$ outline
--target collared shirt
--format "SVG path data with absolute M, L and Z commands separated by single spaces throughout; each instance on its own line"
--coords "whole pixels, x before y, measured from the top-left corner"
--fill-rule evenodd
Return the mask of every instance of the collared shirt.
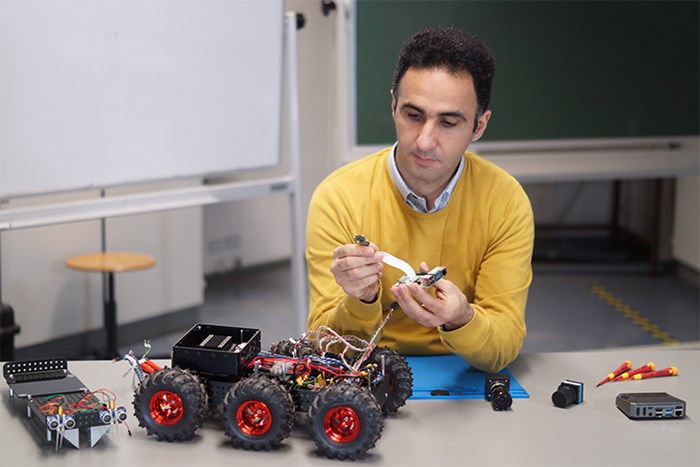
M 399 192 L 404 200 L 410 207 L 416 211 L 424 213 L 431 213 L 436 212 L 446 207 L 454 188 L 464 169 L 464 157 L 461 158 L 456 172 L 440 196 L 438 196 L 432 209 L 427 209 L 427 203 L 424 197 L 418 195 L 409 188 L 399 172 L 395 159 L 395 154 L 398 142 L 393 147 L 389 154 L 389 168 L 391 176 Z

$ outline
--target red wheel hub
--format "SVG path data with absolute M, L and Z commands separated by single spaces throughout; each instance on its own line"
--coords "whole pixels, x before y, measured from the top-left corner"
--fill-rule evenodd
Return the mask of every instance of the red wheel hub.
M 236 421 L 238 426 L 244 434 L 251 436 L 260 436 L 266 433 L 272 425 L 273 418 L 269 407 L 263 402 L 255 400 L 250 400 L 241 404 L 238 408 L 236 414 Z
M 327 436 L 333 441 L 339 443 L 347 443 L 351 442 L 357 438 L 360 432 L 361 426 L 360 418 L 353 408 L 345 406 L 337 406 L 330 409 L 326 414 L 324 418 L 324 430 Z
M 179 422 L 182 418 L 184 414 L 184 406 L 181 398 L 177 393 L 170 391 L 162 390 L 152 396 L 149 403 L 149 409 L 152 419 L 159 424 L 164 425 L 173 425 Z

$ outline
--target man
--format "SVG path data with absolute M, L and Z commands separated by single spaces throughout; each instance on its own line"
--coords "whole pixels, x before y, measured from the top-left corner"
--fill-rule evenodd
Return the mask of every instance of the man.
M 517 356 L 526 332 L 524 315 L 528 289 L 531 281 L 531 261 L 534 233 L 532 211 L 526 195 L 515 179 L 493 164 L 466 151 L 470 143 L 482 137 L 492 114 L 488 107 L 495 65 L 491 52 L 479 38 L 454 28 L 432 28 L 416 33 L 404 43 L 395 70 L 391 90 L 391 113 L 396 126 L 397 145 L 339 168 L 318 186 L 311 203 L 307 231 L 307 259 L 309 271 L 310 301 L 309 330 L 324 324 L 343 334 L 350 334 L 369 339 L 380 328 L 388 308 L 395 300 L 399 306 L 382 329 L 380 343 L 407 355 L 457 353 L 474 367 L 490 372 L 500 371 Z M 424 272 L 435 266 L 446 266 L 448 274 L 427 290 L 416 284 L 395 284 L 404 272 L 382 263 L 386 251 Z M 367 246 L 353 242 L 355 234 L 363 234 L 371 243 Z

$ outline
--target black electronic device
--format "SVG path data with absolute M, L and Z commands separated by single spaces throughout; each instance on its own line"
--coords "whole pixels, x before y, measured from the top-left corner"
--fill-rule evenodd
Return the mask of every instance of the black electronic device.
M 563 380 L 560 384 L 556 391 L 552 394 L 551 398 L 554 405 L 560 408 L 564 408 L 572 404 L 579 404 L 583 402 L 583 383 L 570 380 Z
M 664 392 L 640 392 L 638 393 L 622 393 L 617 395 L 616 400 L 616 407 L 628 417 L 632 419 L 675 419 L 685 417 L 685 402 Z
M 490 374 L 486 376 L 485 383 L 485 400 L 492 402 L 492 408 L 497 411 L 505 410 L 511 407 L 512 403 L 512 397 L 509 392 L 510 378 L 508 374 Z

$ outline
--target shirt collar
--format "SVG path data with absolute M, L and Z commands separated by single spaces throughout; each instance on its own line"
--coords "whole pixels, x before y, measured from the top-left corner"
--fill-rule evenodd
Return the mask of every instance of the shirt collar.
M 404 200 L 410 207 L 416 211 L 424 213 L 433 213 L 445 208 L 464 169 L 464 157 L 461 158 L 456 172 L 446 187 L 436 201 L 433 209 L 428 210 L 426 201 L 424 197 L 418 195 L 409 188 L 400 174 L 395 161 L 395 154 L 398 143 L 395 144 L 389 154 L 389 168 L 391 176 L 400 194 Z

